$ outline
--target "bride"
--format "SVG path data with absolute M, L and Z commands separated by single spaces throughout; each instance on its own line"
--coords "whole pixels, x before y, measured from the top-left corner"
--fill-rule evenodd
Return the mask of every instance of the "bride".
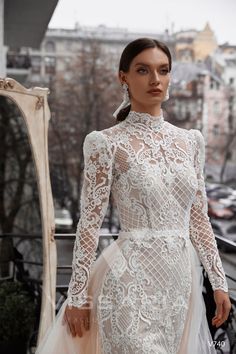
M 172 61 L 170 51 L 164 43 L 148 38 L 139 38 L 126 45 L 120 58 L 119 79 L 124 91 L 124 100 L 114 114 L 117 119 L 117 124 L 101 131 L 93 131 L 86 136 L 83 147 L 84 159 L 84 177 L 81 195 L 81 214 L 77 229 L 73 255 L 72 274 L 67 297 L 53 324 L 38 347 L 36 354 L 190 354 L 208 354 L 216 353 L 207 323 L 202 293 L 202 264 L 208 274 L 214 293 L 216 312 L 211 324 L 219 327 L 228 317 L 231 306 L 226 279 L 213 232 L 207 213 L 207 200 L 203 173 L 205 157 L 205 144 L 203 136 L 199 130 L 179 128 L 164 120 L 161 103 L 168 99 L 168 91 Z M 110 192 L 117 207 L 121 228 L 118 238 L 96 259 L 99 231 L 107 209 Z

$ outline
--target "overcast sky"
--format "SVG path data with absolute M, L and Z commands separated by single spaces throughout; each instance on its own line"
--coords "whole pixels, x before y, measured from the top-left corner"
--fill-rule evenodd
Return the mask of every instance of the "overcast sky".
M 228 42 L 236 45 L 236 0 L 59 0 L 58 5 L 50 22 L 49 27 L 54 28 L 74 28 L 75 21 L 82 25 L 95 25 L 104 24 L 108 26 L 126 28 L 133 30 L 140 30 L 145 32 L 151 31 L 155 33 L 162 32 L 167 28 L 171 29 L 174 24 L 174 31 L 192 28 L 199 30 L 203 29 L 207 20 L 215 33 L 218 43 Z

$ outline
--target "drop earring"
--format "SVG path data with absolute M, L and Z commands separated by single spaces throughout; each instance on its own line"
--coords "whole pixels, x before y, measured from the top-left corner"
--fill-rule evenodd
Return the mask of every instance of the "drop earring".
M 164 100 L 163 99 L 164 102 L 168 100 L 170 96 L 169 97 L 169 93 L 170 83 L 168 86 Z
M 125 83 L 122 84 L 123 94 L 123 100 L 121 104 L 113 114 L 114 117 L 116 118 L 120 110 L 126 107 L 130 104 L 130 100 L 129 96 L 128 85 Z

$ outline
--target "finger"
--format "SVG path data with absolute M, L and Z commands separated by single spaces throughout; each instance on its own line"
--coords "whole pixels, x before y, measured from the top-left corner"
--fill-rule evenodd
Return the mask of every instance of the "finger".
M 70 334 L 74 337 L 76 336 L 76 330 L 74 324 L 70 321 L 67 322 Z
M 81 330 L 83 333 L 86 329 L 86 319 L 84 318 L 82 318 L 80 322 Z
M 74 326 L 72 318 L 70 318 L 70 314 L 67 309 L 66 309 L 64 313 L 64 317 L 63 318 L 65 324 L 66 322 L 67 326 L 67 332 L 68 334 L 73 336 L 74 338 L 76 335 L 76 333 L 75 326 Z
M 223 317 L 222 319 L 217 319 L 216 317 L 216 319 L 212 321 L 212 325 L 217 326 L 215 327 L 219 327 L 224 321 Z
M 217 303 L 216 310 L 216 317 L 219 321 L 220 320 L 222 319 L 223 311 L 223 307 L 222 303 Z
M 222 325 L 228 318 L 231 306 L 230 306 L 226 303 L 225 302 L 223 303 L 222 312 L 223 310 L 221 319 L 217 318 L 217 316 L 214 317 L 216 318 L 212 321 L 215 326 L 216 324 L 216 327 L 218 327 Z
M 85 322 L 85 329 L 88 330 L 90 329 L 90 321 L 88 318 Z
M 74 322 L 74 323 L 76 335 L 79 335 L 77 336 L 82 337 L 83 333 L 82 334 L 81 321 L 77 320 Z
M 216 316 L 212 319 L 212 323 L 216 325 L 217 324 L 221 322 L 222 322 L 223 318 L 223 316 L 220 318 Z
M 85 330 L 89 330 L 90 326 L 90 322 L 88 317 L 85 317 L 83 321 L 83 327 Z

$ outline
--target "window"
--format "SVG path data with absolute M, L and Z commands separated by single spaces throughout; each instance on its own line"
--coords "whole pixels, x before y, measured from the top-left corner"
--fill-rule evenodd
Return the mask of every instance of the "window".
M 220 112 L 220 102 L 218 101 L 214 101 L 213 106 L 213 113 L 215 114 L 219 114 Z
M 55 43 L 52 41 L 47 41 L 45 44 L 45 51 L 48 52 L 55 52 Z
M 65 70 L 66 70 L 70 69 L 71 63 L 71 58 L 70 57 L 66 57 L 64 60 L 64 62 Z
M 183 118 L 185 116 L 186 112 L 186 104 L 182 103 L 184 104 L 181 104 L 180 109 L 180 114 L 182 117 Z
M 56 69 L 56 59 L 53 57 L 46 57 L 44 58 L 45 64 L 45 73 L 48 74 L 54 74 Z
M 71 40 L 67 40 L 65 43 L 65 46 L 67 51 L 71 51 L 72 49 L 72 41 Z
M 197 102 L 197 110 L 198 114 L 200 111 L 201 113 L 203 108 L 202 105 L 202 99 L 198 99 Z
M 32 66 L 32 73 L 40 73 L 41 71 L 41 63 L 42 61 L 40 56 L 32 56 L 31 60 Z
M 212 154 L 214 159 L 216 160 L 214 161 L 220 160 L 220 154 L 218 150 L 214 150 Z
M 218 128 L 220 128 L 218 124 L 214 124 L 213 129 L 213 134 L 216 136 L 218 136 L 220 132 L 220 129 Z
M 211 77 L 210 82 L 210 89 L 214 89 L 214 81 Z

